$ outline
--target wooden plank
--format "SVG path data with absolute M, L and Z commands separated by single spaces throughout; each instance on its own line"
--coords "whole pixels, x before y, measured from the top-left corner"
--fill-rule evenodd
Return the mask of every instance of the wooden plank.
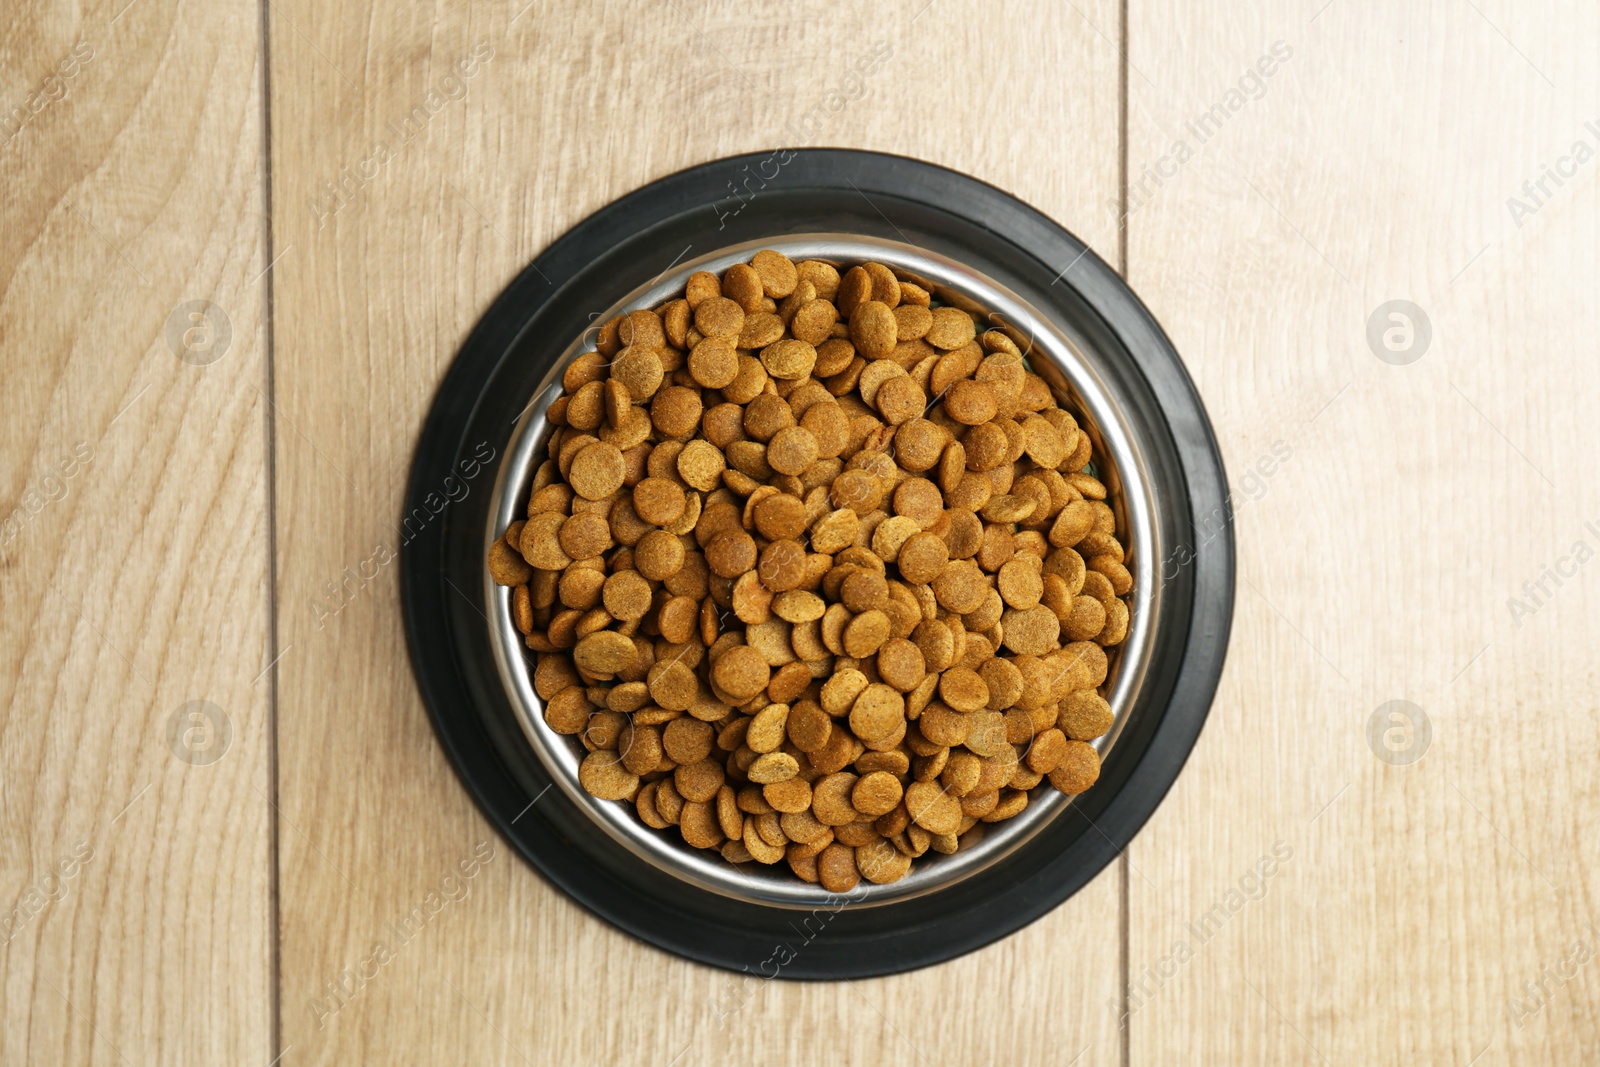
M 1114 869 L 1039 924 L 1002 944 L 941 968 L 861 984 L 764 985 L 725 1029 L 710 1005 L 726 997 L 727 975 L 650 950 L 589 916 L 512 858 L 472 807 L 435 743 L 408 671 L 393 567 L 318 607 L 326 587 L 392 541 L 411 448 L 435 385 L 474 319 L 529 258 L 584 215 L 656 177 L 708 159 L 802 140 L 920 155 L 1000 184 L 1054 215 L 1115 258 L 1116 220 L 1102 206 L 1118 193 L 1118 7 L 1102 0 L 1065 11 L 1055 4 L 906 3 L 866 10 L 756 3 L 704 12 L 699 5 L 516 5 L 442 8 L 281 0 L 271 6 L 274 230 L 283 257 L 275 272 L 281 712 L 283 1041 L 300 1063 L 411 1060 L 422 1047 L 437 1061 L 687 1063 L 797 1059 L 915 1063 L 926 1057 L 984 1062 L 1004 1048 L 1028 1062 L 1118 1063 L 1120 886 Z M 469 888 L 333 1010 L 327 985 L 368 955 L 390 919 L 415 905 L 482 841 L 496 849 Z M 894 52 L 857 98 L 829 112 L 827 98 L 880 41 Z M 407 129 L 403 118 L 433 90 L 442 106 Z M 378 139 L 390 142 L 383 163 L 368 163 Z M 443 80 L 464 59 L 473 73 Z
M 0 361 L 5 365 L 0 441 L 0 857 L 0 1061 L 10 1064 L 266 1063 L 271 1042 L 272 962 L 268 686 L 256 682 L 269 657 L 265 375 L 259 10 L 253 2 L 98 4 L 93 11 L 23 0 L 9 8 L 0 59 L 0 179 L 5 189 L 0 254 Z
M 1131 1063 L 1579 1063 L 1600 1057 L 1595 899 L 1600 863 L 1591 844 L 1600 689 L 1590 665 L 1600 629 L 1600 576 L 1571 557 L 1576 541 L 1600 549 L 1596 424 L 1571 405 L 1600 387 L 1594 360 L 1597 214 L 1596 13 L 1552 5 L 1277 3 L 1262 8 L 1138 1 L 1130 5 L 1130 276 L 1183 352 L 1214 417 L 1236 494 L 1240 584 L 1231 658 L 1212 718 L 1180 783 L 1130 853 Z M 1563 585 L 1549 581 L 1533 616 L 1515 618 L 1508 601 L 1565 557 Z M 1427 346 L 1385 307 L 1393 299 L 1421 306 L 1432 328 Z M 1432 736 L 1423 750 L 1420 718 L 1368 721 L 1391 700 L 1417 704 Z M 1547 163 L 1569 173 L 1530 196 Z

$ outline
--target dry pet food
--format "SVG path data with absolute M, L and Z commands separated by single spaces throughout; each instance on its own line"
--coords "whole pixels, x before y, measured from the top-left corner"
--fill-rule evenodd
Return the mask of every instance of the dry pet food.
M 643 823 L 735 863 L 786 864 L 795 876 L 834 892 L 901 879 L 926 852 L 951 853 L 1025 808 L 1036 787 L 1077 794 L 1096 783 L 1100 758 L 1090 742 L 1110 729 L 1114 716 L 1102 693 L 1110 650 L 1126 638 L 1134 574 L 1086 432 L 1027 364 L 1015 341 L 879 263 L 842 266 L 764 251 L 721 275 L 694 273 L 678 299 L 605 322 L 594 349 L 571 362 L 548 416 L 554 428 L 521 519 L 488 552 L 491 577 L 512 589 L 512 617 L 536 656 L 534 679 L 549 728 L 584 746 L 579 782 L 594 797 L 630 803 Z

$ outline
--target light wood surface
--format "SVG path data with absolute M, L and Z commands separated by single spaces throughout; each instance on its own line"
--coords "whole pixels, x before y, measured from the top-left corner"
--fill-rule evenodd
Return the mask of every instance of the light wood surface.
M 275 268 L 277 404 L 302 435 L 278 434 L 280 636 L 283 642 L 279 745 L 284 815 L 306 833 L 282 833 L 282 1037 L 306 1063 L 403 1061 L 425 1047 L 432 1062 L 691 1064 L 792 1061 L 804 1049 L 821 1061 L 915 1063 L 928 1055 L 982 1062 L 994 1048 L 1015 1047 L 1034 1060 L 1087 1050 L 1078 1064 L 1119 1062 L 1117 1022 L 1105 1006 L 1119 988 L 1120 889 L 1114 869 L 1027 933 L 942 968 L 852 985 L 769 984 L 724 1026 L 711 1004 L 744 998 L 726 975 L 649 949 L 591 917 L 498 848 L 467 899 L 443 912 L 333 1018 L 308 1003 L 481 840 L 495 840 L 446 765 L 409 676 L 392 572 L 319 630 L 307 598 L 392 535 L 414 439 L 440 374 L 483 309 L 534 253 L 592 210 L 648 181 L 697 162 L 795 139 L 789 130 L 882 40 L 894 51 L 862 96 L 817 127 L 816 141 L 923 155 L 1011 188 L 1114 252 L 1116 219 L 1100 209 L 1118 188 L 1118 56 L 1091 32 L 1053 33 L 1054 4 L 1024 4 L 987 18 L 978 5 L 936 4 L 853 16 L 768 5 L 706 13 L 696 4 L 661 5 L 643 18 L 624 8 L 538 3 L 511 24 L 516 9 L 372 20 L 364 6 L 285 4 L 273 30 L 275 240 L 288 250 Z M 360 158 L 456 61 L 486 44 L 494 53 L 376 180 L 321 228 L 303 202 L 315 181 Z M 1039 103 L 1042 126 L 1031 132 L 997 119 L 1012 89 L 983 70 L 983 55 L 1062 73 Z M 951 989 L 988 989 L 983 1012 L 956 1011 Z M 1062 144 L 1076 145 L 1071 169 L 1043 162 Z M 1114 34 L 1117 8 L 1086 9 Z M 352 90 L 332 67 L 363 77 Z M 292 19 L 311 39 L 282 31 Z
M 1594 850 L 1600 698 L 1591 651 L 1600 627 L 1600 568 L 1584 567 L 1536 614 L 1515 625 L 1506 602 L 1583 537 L 1600 550 L 1595 455 L 1596 212 L 1594 161 L 1519 228 L 1505 202 L 1581 138 L 1598 147 L 1594 16 L 1493 4 L 1276 3 L 1257 10 L 1136 1 L 1130 6 L 1129 178 L 1157 161 L 1278 40 L 1293 53 L 1129 222 L 1130 280 L 1172 334 L 1208 404 L 1238 498 L 1239 589 L 1230 660 L 1211 718 L 1182 778 L 1130 851 L 1130 972 L 1152 992 L 1131 1018 L 1132 1063 L 1295 1063 L 1579 1064 L 1600 1060 L 1600 965 L 1571 963 L 1569 981 L 1547 979 L 1580 940 L 1599 950 L 1600 855 Z M 1366 342 L 1370 314 L 1394 298 L 1420 304 L 1432 324 L 1432 344 L 1410 365 L 1383 363 Z M 1366 740 L 1369 716 L 1391 699 L 1422 707 L 1432 739 L 1420 761 L 1404 766 L 1379 761 Z M 1293 856 L 1202 945 L 1190 929 L 1280 841 Z M 1293 454 L 1265 479 L 1245 472 L 1279 442 Z M 1548 1005 L 1527 1014 L 1506 1004 L 1544 979 Z M 1162 964 L 1180 939 L 1196 950 L 1186 964 Z
M 4 405 L 0 428 L 0 510 L 31 516 L 8 530 L 0 558 L 0 991 L 0 1061 L 9 1064 L 263 1063 L 270 1059 L 273 975 L 270 735 L 268 665 L 270 542 L 265 391 L 262 108 L 258 10 L 250 3 L 184 5 L 146 0 L 87 11 L 29 2 L 7 11 L 0 99 L 27 117 L 0 125 L 5 228 L 0 236 L 0 331 Z M 209 365 L 179 360 L 167 340 L 169 315 L 194 299 L 213 302 L 232 327 L 228 347 L 181 314 L 177 331 Z M 227 740 L 208 719 L 171 721 L 189 701 L 210 701 L 227 725 Z
M 0 31 L 0 105 L 25 111 L 0 123 L 5 232 L 0 234 L 1 516 L 0 615 L 0 1063 L 1049 1063 L 1594 1063 L 1600 1053 L 1600 905 L 1596 905 L 1597 567 L 1580 565 L 1536 604 L 1521 587 L 1600 532 L 1596 420 L 1597 158 L 1532 199 L 1521 189 L 1583 141 L 1600 150 L 1600 15 L 1466 0 L 1402 9 L 1368 0 L 1271 4 L 923 1 L 842 11 L 837 5 L 401 4 L 118 1 L 91 12 L 27 3 Z M 595 208 L 655 178 L 700 161 L 800 141 L 901 152 L 968 171 L 1041 207 L 1117 264 L 1125 175 L 1127 273 L 1182 351 L 1215 423 L 1236 494 L 1240 584 L 1230 659 L 1211 719 L 1182 778 L 1126 858 L 1046 918 L 999 944 L 937 968 L 855 984 L 764 983 L 724 1026 L 711 1004 L 740 997 L 736 981 L 633 942 L 573 904 L 514 858 L 474 809 L 433 738 L 406 663 L 395 568 L 367 563 L 391 548 L 410 450 L 439 378 L 476 318 L 530 257 Z M 462 860 L 477 856 L 479 874 L 352 994 L 328 989 Z M 1433 336 L 1419 360 L 1392 366 L 1368 347 L 1368 318 L 1396 298 L 1424 308 Z M 1380 761 L 1368 741 L 1368 719 L 1391 699 L 1422 707 L 1432 739 L 1417 763 Z M 174 355 L 167 320 L 193 299 L 222 309 L 232 341 L 215 363 L 181 311 Z M 803 122 L 879 40 L 894 50 L 857 101 Z M 199 719 L 172 718 L 195 699 L 222 708 L 232 733 L 225 750 Z M 1227 95 L 1282 40 L 1270 75 Z

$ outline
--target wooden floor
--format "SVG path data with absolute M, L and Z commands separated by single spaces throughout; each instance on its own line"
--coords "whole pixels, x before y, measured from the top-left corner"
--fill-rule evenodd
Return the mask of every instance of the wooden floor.
M 1592 1064 L 1600 1061 L 1600 567 L 1585 566 L 1600 548 L 1600 196 L 1600 8 L 1543 0 L 1301 0 L 1244 5 L 1211 0 L 905 0 L 891 4 L 494 2 L 418 5 L 389 0 L 110 0 L 91 7 L 16 0 L 0 31 L 0 886 L 0 1064 L 1130 1064 Z M 1236 498 L 1240 585 L 1230 658 L 1206 732 L 1166 803 L 1114 867 L 1042 921 L 994 946 L 932 970 L 852 984 L 771 983 L 719 1026 L 726 976 L 639 945 L 572 904 L 511 855 L 461 790 L 432 734 L 407 667 L 391 548 L 412 444 L 438 381 L 473 321 L 521 266 L 581 217 L 656 177 L 723 155 L 790 144 L 851 146 L 919 156 L 998 184 L 1053 216 L 1122 268 L 1182 351 L 1216 425 Z M 474 855 L 478 873 L 380 967 L 362 967 L 388 926 Z

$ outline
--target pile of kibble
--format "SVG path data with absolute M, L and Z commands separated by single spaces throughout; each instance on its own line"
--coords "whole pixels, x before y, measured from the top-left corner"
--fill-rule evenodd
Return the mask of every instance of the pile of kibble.
M 840 268 L 764 250 L 722 274 L 694 273 L 680 298 L 605 322 L 594 348 L 565 369 L 564 394 L 548 410 L 554 430 L 531 487 L 526 521 L 513 522 L 488 553 L 493 580 L 511 587 L 513 620 L 536 655 L 535 684 L 549 728 L 582 742 L 581 786 L 596 797 L 632 803 L 641 822 L 736 863 L 787 864 L 797 877 L 835 892 L 900 879 L 927 850 L 948 854 L 975 840 L 981 825 L 1017 816 L 1041 781 L 1074 795 L 1096 782 L 1100 760 L 1089 742 L 1111 728 L 1105 649 L 1125 639 L 1131 578 L 1104 483 L 1090 473 L 1091 440 L 1002 330 L 978 331 L 974 317 L 876 262 Z

